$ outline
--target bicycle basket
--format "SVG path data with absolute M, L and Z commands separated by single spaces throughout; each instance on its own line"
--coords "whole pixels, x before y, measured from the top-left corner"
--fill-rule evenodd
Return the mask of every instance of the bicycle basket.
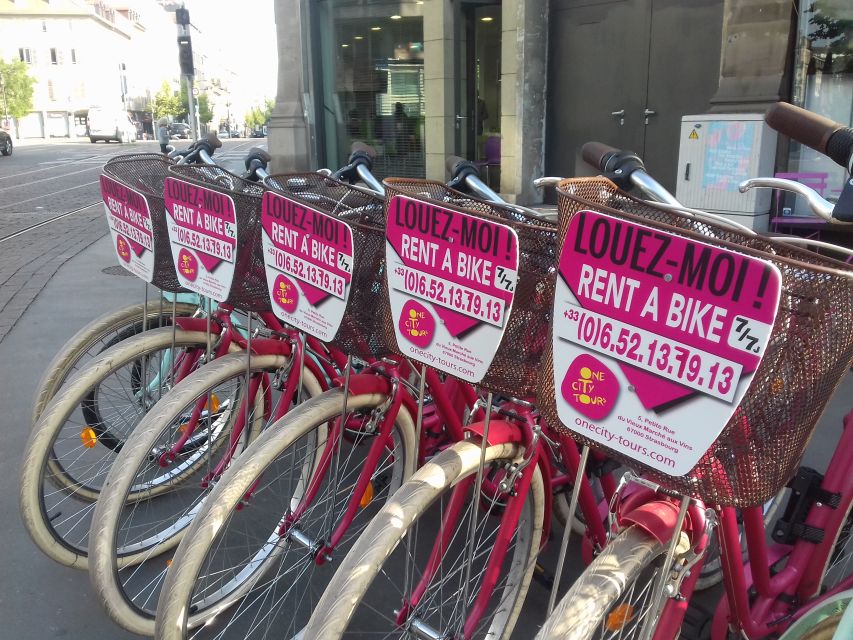
M 168 167 L 174 164 L 162 154 L 130 154 L 115 157 L 108 160 L 103 169 L 104 173 L 125 186 L 141 193 L 146 200 L 151 217 L 154 246 L 154 270 L 152 284 L 161 289 L 171 292 L 186 292 L 180 285 L 175 269 L 170 247 L 163 196 L 165 178 L 168 176 Z
M 234 202 L 237 227 L 235 270 L 228 299 L 222 302 L 244 311 L 269 311 L 271 307 L 267 288 L 262 250 L 261 203 L 265 188 L 260 184 L 246 180 L 215 165 L 174 165 L 168 168 L 170 175 L 176 179 L 207 188 L 230 196 Z
M 519 266 L 514 301 L 502 339 L 491 365 L 480 384 L 484 387 L 513 397 L 530 398 L 537 393 L 538 371 L 542 355 L 548 345 L 548 327 L 551 321 L 551 308 L 556 278 L 556 265 L 558 255 L 556 229 L 554 223 L 509 207 L 478 200 L 454 190 L 439 182 L 388 177 L 384 182 L 386 190 L 386 217 L 388 204 L 395 195 L 403 195 L 507 225 L 517 232 L 519 244 Z M 387 303 L 383 307 L 385 331 L 392 345 L 396 342 L 390 307 Z M 385 289 L 387 299 L 388 287 L 386 280 Z
M 345 353 L 367 360 L 396 353 L 395 342 L 387 342 L 376 311 L 383 303 L 382 283 L 385 271 L 385 220 L 383 199 L 318 173 L 301 173 L 269 176 L 264 182 L 270 189 L 345 222 L 352 228 L 354 265 L 347 307 L 333 343 Z
M 771 261 L 782 274 L 782 291 L 774 327 L 749 389 L 716 441 L 687 475 L 678 477 L 668 476 L 571 431 L 572 438 L 605 451 L 615 459 L 669 488 L 712 504 L 745 506 L 762 504 L 777 493 L 793 476 L 820 416 L 850 364 L 853 353 L 853 270 L 846 264 L 766 237 L 753 235 L 660 208 L 619 191 L 611 182 L 602 178 L 566 179 L 558 185 L 560 242 L 564 241 L 572 215 L 589 209 Z M 553 371 L 553 355 L 549 347 L 543 362 L 540 407 L 547 422 L 567 432 L 557 419 Z

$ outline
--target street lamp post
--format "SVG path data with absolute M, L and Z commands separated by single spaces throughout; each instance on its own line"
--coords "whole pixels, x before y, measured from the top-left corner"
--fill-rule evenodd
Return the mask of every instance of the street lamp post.
M 227 128 L 229 136 L 229 139 L 231 136 L 231 123 L 230 108 L 231 104 L 229 100 L 227 103 L 226 101 L 227 115 Z

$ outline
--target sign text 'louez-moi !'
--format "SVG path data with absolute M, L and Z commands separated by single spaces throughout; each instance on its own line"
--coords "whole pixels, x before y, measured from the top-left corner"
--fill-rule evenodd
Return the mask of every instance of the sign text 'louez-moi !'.
M 353 272 L 353 235 L 350 226 L 336 218 L 268 190 L 262 200 L 263 247 L 267 281 L 273 310 L 279 318 L 321 340 L 331 341 L 337 333 L 345 311 Z
M 514 230 L 505 225 L 404 196 L 395 196 L 389 204 L 386 232 L 386 254 L 391 305 L 398 347 L 403 354 L 469 382 L 479 382 L 485 376 L 500 343 L 513 302 L 519 261 L 518 240 Z
M 572 217 L 560 258 L 553 317 L 554 380 L 560 421 L 570 429 L 671 476 L 688 473 L 719 435 L 748 388 L 771 333 L 780 296 L 781 276 L 774 265 L 759 259 L 591 211 L 583 211 Z
M 181 285 L 187 289 L 221 302 L 228 298 L 234 274 L 237 249 L 237 227 L 234 201 L 229 195 L 170 177 L 165 180 L 164 195 L 169 237 L 177 274 Z
M 150 283 L 154 274 L 154 242 L 150 211 L 146 198 L 140 193 L 105 175 L 100 175 L 100 186 L 107 219 L 111 234 L 114 249 L 120 265 L 138 277 Z

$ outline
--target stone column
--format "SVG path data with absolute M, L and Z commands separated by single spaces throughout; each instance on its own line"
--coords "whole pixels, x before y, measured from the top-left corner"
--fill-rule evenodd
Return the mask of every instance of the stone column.
M 721 57 L 720 84 L 718 91 L 711 100 L 710 112 L 761 112 L 774 102 L 788 98 L 789 71 L 792 67 L 792 57 L 797 27 L 794 9 L 791 0 L 725 0 Z
M 308 21 L 303 14 L 300 0 L 274 0 L 278 50 L 278 77 L 276 101 L 270 120 L 268 130 L 269 151 L 272 158 L 272 171 L 279 172 L 311 170 L 308 142 L 308 129 L 303 101 L 304 73 L 302 40 L 303 24 L 307 27 Z
M 454 33 L 455 25 L 453 0 L 430 0 L 423 15 L 424 43 L 425 125 L 425 165 L 427 178 L 441 181 L 445 180 L 445 159 L 455 151 L 455 106 Z
M 544 173 L 546 84 L 547 76 L 548 23 L 547 0 L 504 0 L 502 7 L 501 128 L 501 194 L 506 200 L 523 204 L 534 204 L 542 201 L 542 193 L 533 187 L 532 181 Z

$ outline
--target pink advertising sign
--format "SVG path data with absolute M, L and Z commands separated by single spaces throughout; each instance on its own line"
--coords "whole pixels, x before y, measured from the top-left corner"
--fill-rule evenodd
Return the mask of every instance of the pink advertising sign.
M 479 382 L 486 374 L 502 337 L 514 298 L 519 258 L 517 234 L 511 227 L 404 196 L 394 196 L 389 204 L 386 232 L 386 255 L 391 306 L 398 346 L 402 354 L 470 382 Z
M 263 245 L 267 282 L 275 314 L 284 321 L 324 341 L 331 341 L 335 336 L 342 320 L 349 294 L 353 270 L 353 235 L 350 226 L 334 217 L 268 190 L 262 200 Z
M 237 251 L 237 227 L 234 201 L 229 195 L 169 177 L 165 180 L 164 196 L 167 218 L 167 227 L 177 274 L 181 285 L 187 289 L 221 302 L 228 298 L 233 278 Z
M 560 259 L 553 318 L 554 379 L 559 418 L 567 428 L 670 475 L 685 475 L 716 439 L 747 390 L 771 333 L 781 291 L 781 277 L 775 266 L 766 261 L 598 213 L 586 210 L 572 217 Z
M 100 186 L 107 219 L 119 264 L 135 275 L 150 283 L 154 274 L 154 243 L 151 216 L 147 201 L 143 195 L 103 174 L 100 178 Z

